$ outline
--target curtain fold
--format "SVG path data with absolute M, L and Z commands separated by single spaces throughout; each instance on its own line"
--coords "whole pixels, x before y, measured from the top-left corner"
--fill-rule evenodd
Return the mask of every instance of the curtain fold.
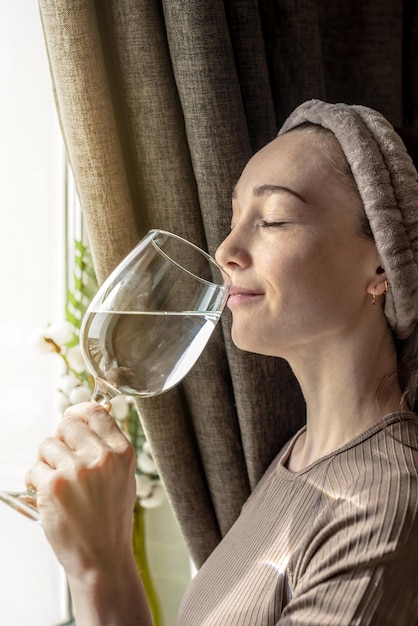
M 57 107 L 68 158 L 72 168 L 80 200 L 86 219 L 98 280 L 102 280 L 124 255 L 124 251 L 134 246 L 138 239 L 122 148 L 118 131 L 100 36 L 97 13 L 93 2 L 75 0 L 68 3 L 68 11 L 60 2 L 46 3 L 41 12 L 44 31 L 48 33 L 46 42 Z
M 362 103 L 379 109 L 397 124 L 405 113 L 416 115 L 416 44 L 413 40 L 413 28 L 405 29 L 405 15 L 412 24 L 417 14 L 415 1 L 365 0 L 361 3 L 344 0 L 331 6 L 326 0 L 178 0 L 39 0 L 59 116 L 85 219 L 98 278 L 101 282 L 151 226 L 174 231 L 213 253 L 229 229 L 231 191 L 250 155 L 275 136 L 286 115 L 300 102 L 313 97 Z M 230 313 L 226 312 L 198 363 L 179 387 L 159 397 L 138 400 L 139 412 L 170 499 L 196 565 L 203 562 L 236 519 L 242 505 L 277 452 L 304 421 L 304 403 L 296 380 L 285 361 L 241 352 L 230 341 Z

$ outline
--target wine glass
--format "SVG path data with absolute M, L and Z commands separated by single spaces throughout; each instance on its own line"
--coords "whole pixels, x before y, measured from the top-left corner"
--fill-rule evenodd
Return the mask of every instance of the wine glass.
M 230 284 L 229 276 L 209 254 L 179 236 L 163 230 L 151 230 L 116 268 L 102 285 L 85 313 L 80 331 L 80 347 L 87 366 L 95 381 L 92 399 L 110 408 L 109 402 L 115 395 L 124 394 L 132 396 L 148 397 L 164 393 L 179 383 L 191 369 L 206 345 L 219 319 L 227 300 Z M 21 492 L 0 491 L 0 499 L 31 519 L 39 521 L 39 513 L 36 506 L 36 493 L 32 490 Z

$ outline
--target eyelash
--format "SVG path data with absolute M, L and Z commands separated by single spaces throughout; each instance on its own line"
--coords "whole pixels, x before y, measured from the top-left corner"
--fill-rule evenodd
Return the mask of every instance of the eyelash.
M 286 222 L 267 222 L 263 220 L 259 222 L 259 225 L 264 228 L 275 227 L 280 227 L 286 224 L 284 223 Z

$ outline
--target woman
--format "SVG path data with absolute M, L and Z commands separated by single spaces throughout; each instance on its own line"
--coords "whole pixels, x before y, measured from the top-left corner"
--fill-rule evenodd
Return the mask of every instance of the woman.
M 278 136 L 249 161 L 233 192 L 232 230 L 217 252 L 218 261 L 229 270 L 233 284 L 229 305 L 233 315 L 232 337 L 240 349 L 286 358 L 299 380 L 307 405 L 307 423 L 276 458 L 245 505 L 239 519 L 196 576 L 181 606 L 178 624 L 182 626 L 227 625 L 418 624 L 418 418 L 415 411 L 415 369 L 403 368 L 403 355 L 413 345 L 418 314 L 418 187 L 417 174 L 398 136 L 382 116 L 367 108 L 310 101 L 300 106 L 285 123 Z M 68 575 L 78 626 L 152 624 L 131 552 L 131 513 L 135 495 L 133 450 L 101 407 L 89 403 L 68 409 L 56 435 L 40 446 L 39 461 L 29 472 L 27 482 L 37 488 L 43 528 Z

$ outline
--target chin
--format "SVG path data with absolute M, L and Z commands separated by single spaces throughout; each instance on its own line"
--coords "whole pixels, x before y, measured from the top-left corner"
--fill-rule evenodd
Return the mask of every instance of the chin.
M 240 333 L 236 333 L 232 332 L 231 335 L 232 340 L 235 346 L 239 349 L 243 351 L 253 352 L 257 352 L 257 350 L 252 348 L 249 341 L 242 337 Z
M 237 348 L 243 351 L 261 355 L 266 356 L 273 356 L 275 357 L 280 356 L 272 348 L 271 344 L 267 346 L 265 342 L 261 343 L 256 341 L 251 341 L 250 337 L 244 333 L 236 333 L 232 332 L 231 337 L 234 344 Z

